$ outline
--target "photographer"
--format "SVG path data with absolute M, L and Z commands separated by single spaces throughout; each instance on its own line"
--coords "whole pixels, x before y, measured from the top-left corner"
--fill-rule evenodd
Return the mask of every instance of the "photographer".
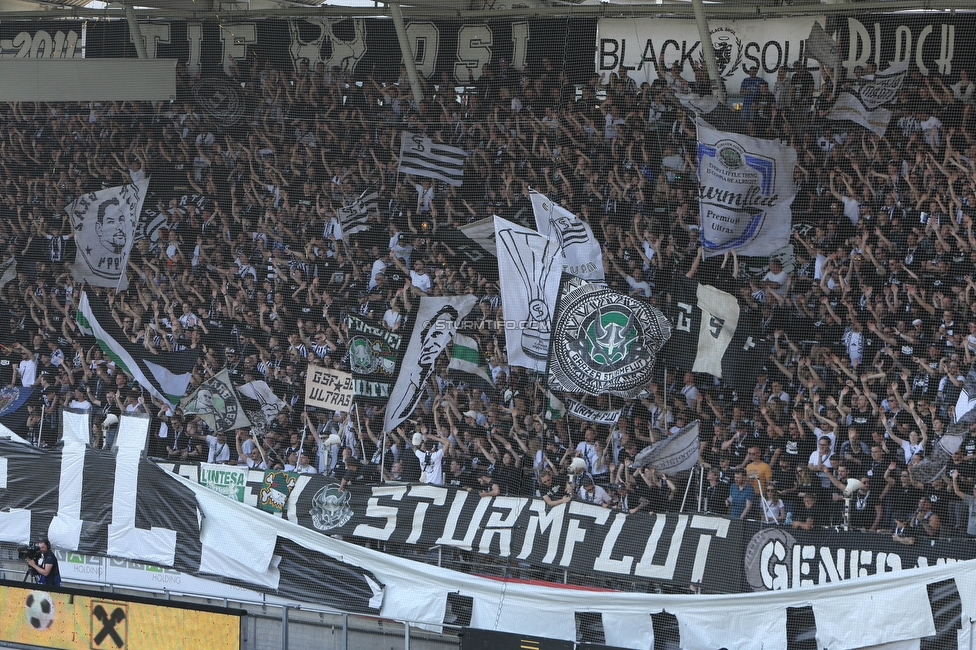
M 46 538 L 38 540 L 37 545 L 39 552 L 39 557 L 35 561 L 34 557 L 28 556 L 26 561 L 38 584 L 42 584 L 54 587 L 61 587 L 61 578 L 57 558 L 51 549 L 49 540 Z

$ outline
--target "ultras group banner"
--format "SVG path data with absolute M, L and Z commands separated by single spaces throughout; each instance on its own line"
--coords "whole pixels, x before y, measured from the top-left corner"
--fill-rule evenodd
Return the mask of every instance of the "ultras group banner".
M 656 80 L 661 57 L 669 68 L 677 62 L 681 63 L 687 78 L 691 79 L 690 61 L 699 62 L 704 57 L 695 20 L 646 18 L 642 19 L 599 19 L 595 63 L 597 74 L 619 73 L 624 68 L 637 83 Z M 807 17 L 760 20 L 710 20 L 711 38 L 720 73 L 730 94 L 737 94 L 741 83 L 748 75 L 749 67 L 758 66 L 761 76 L 773 74 L 783 65 L 793 66 L 794 62 L 803 58 L 804 43 L 815 21 L 824 22 L 823 17 Z

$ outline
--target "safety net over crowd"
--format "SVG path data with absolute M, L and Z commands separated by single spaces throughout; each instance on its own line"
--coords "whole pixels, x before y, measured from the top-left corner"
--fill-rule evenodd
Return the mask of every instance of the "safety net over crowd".
M 976 557 L 976 444 L 970 398 L 976 398 L 975 168 L 970 17 L 921 14 L 712 22 L 723 104 L 711 84 L 692 21 L 555 19 L 478 23 L 409 22 L 408 37 L 417 43 L 418 103 L 388 22 L 368 19 L 146 24 L 156 58 L 177 58 L 177 97 L 169 102 L 18 103 L 0 106 L 2 373 L 0 423 L 36 448 L 58 450 L 67 413 L 89 413 L 91 448 L 113 450 L 122 415 L 143 413 L 150 421 L 146 452 L 156 464 L 306 527 L 385 551 L 466 571 L 627 589 L 722 593 L 779 589 Z M 123 22 L 0 24 L 1 51 L 59 58 L 135 56 Z M 835 564 L 792 561 L 801 546 Z M 706 531 L 684 514 L 726 522 Z M 531 540 L 552 526 L 549 542 Z

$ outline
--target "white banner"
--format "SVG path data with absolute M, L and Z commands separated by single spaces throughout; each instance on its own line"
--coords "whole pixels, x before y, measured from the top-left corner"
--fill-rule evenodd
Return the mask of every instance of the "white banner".
M 882 138 L 885 134 L 892 115 L 890 110 L 883 108 L 872 110 L 867 109 L 854 95 L 846 92 L 841 92 L 826 118 L 833 120 L 850 120 L 870 130 Z
M 640 19 L 600 19 L 598 23 L 595 62 L 597 74 L 619 73 L 622 67 L 627 67 L 630 77 L 639 82 L 653 82 L 656 78 L 661 55 L 669 68 L 680 60 L 684 78 L 693 81 L 690 61 L 701 61 L 703 55 L 698 30 L 694 19 L 678 19 L 644 18 Z M 772 83 L 779 68 L 803 59 L 804 44 L 815 21 L 825 24 L 824 18 L 812 15 L 793 18 L 754 20 L 724 20 L 710 19 L 711 37 L 720 73 L 730 94 L 738 93 L 741 82 L 748 77 L 748 69 L 756 65 L 760 71 L 758 76 Z M 812 63 L 807 67 L 817 81 L 819 77 L 819 65 Z
M 566 399 L 567 412 L 577 418 L 586 421 L 598 424 L 609 425 L 615 425 L 622 413 L 621 409 L 606 411 L 592 408 L 572 399 Z
M 563 269 L 566 273 L 591 281 L 603 281 L 605 277 L 601 247 L 595 238 L 589 225 L 568 210 L 556 204 L 543 194 L 533 191 L 530 194 L 537 231 L 560 244 Z
M 509 364 L 539 371 L 546 371 L 552 320 L 559 289 L 561 270 L 557 257 L 559 245 L 538 233 L 495 216 L 494 220 L 499 268 L 499 281 L 506 324 L 505 330 Z
M 435 372 L 436 361 L 453 339 L 460 321 L 464 319 L 478 301 L 476 296 L 468 294 L 463 296 L 445 297 L 421 297 L 411 336 L 407 346 L 396 382 L 391 390 L 384 417 L 384 431 L 392 431 L 410 416 L 424 395 L 424 391 Z
M 699 119 L 697 123 L 698 137 L 697 152 L 702 244 L 706 257 L 720 255 L 734 248 L 741 255 L 759 256 L 772 254 L 789 243 L 791 231 L 791 207 L 796 191 L 793 182 L 793 173 L 797 158 L 795 149 L 778 142 L 718 131 Z
M 307 373 L 305 398 L 306 406 L 344 412 L 351 409 L 354 393 L 354 386 L 351 373 L 333 369 L 328 369 L 320 366 L 310 365 Z
M 65 207 L 73 229 L 77 250 L 75 262 L 71 267 L 75 280 L 94 286 L 127 289 L 127 281 L 125 274 L 127 262 L 136 234 L 142 208 L 150 180 L 145 179 L 136 183 L 105 189 L 83 195 Z
M 632 463 L 632 467 L 652 467 L 666 474 L 672 474 L 691 469 L 699 462 L 699 421 L 694 421 L 672 435 L 645 448 L 637 454 Z

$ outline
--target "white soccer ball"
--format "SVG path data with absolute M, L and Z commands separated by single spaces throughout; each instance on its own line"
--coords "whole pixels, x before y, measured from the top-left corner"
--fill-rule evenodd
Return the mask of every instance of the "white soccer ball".
M 36 630 L 48 630 L 52 625 L 55 618 L 55 607 L 54 602 L 49 593 L 40 591 L 33 591 L 27 597 L 25 603 L 25 617 L 30 626 Z

